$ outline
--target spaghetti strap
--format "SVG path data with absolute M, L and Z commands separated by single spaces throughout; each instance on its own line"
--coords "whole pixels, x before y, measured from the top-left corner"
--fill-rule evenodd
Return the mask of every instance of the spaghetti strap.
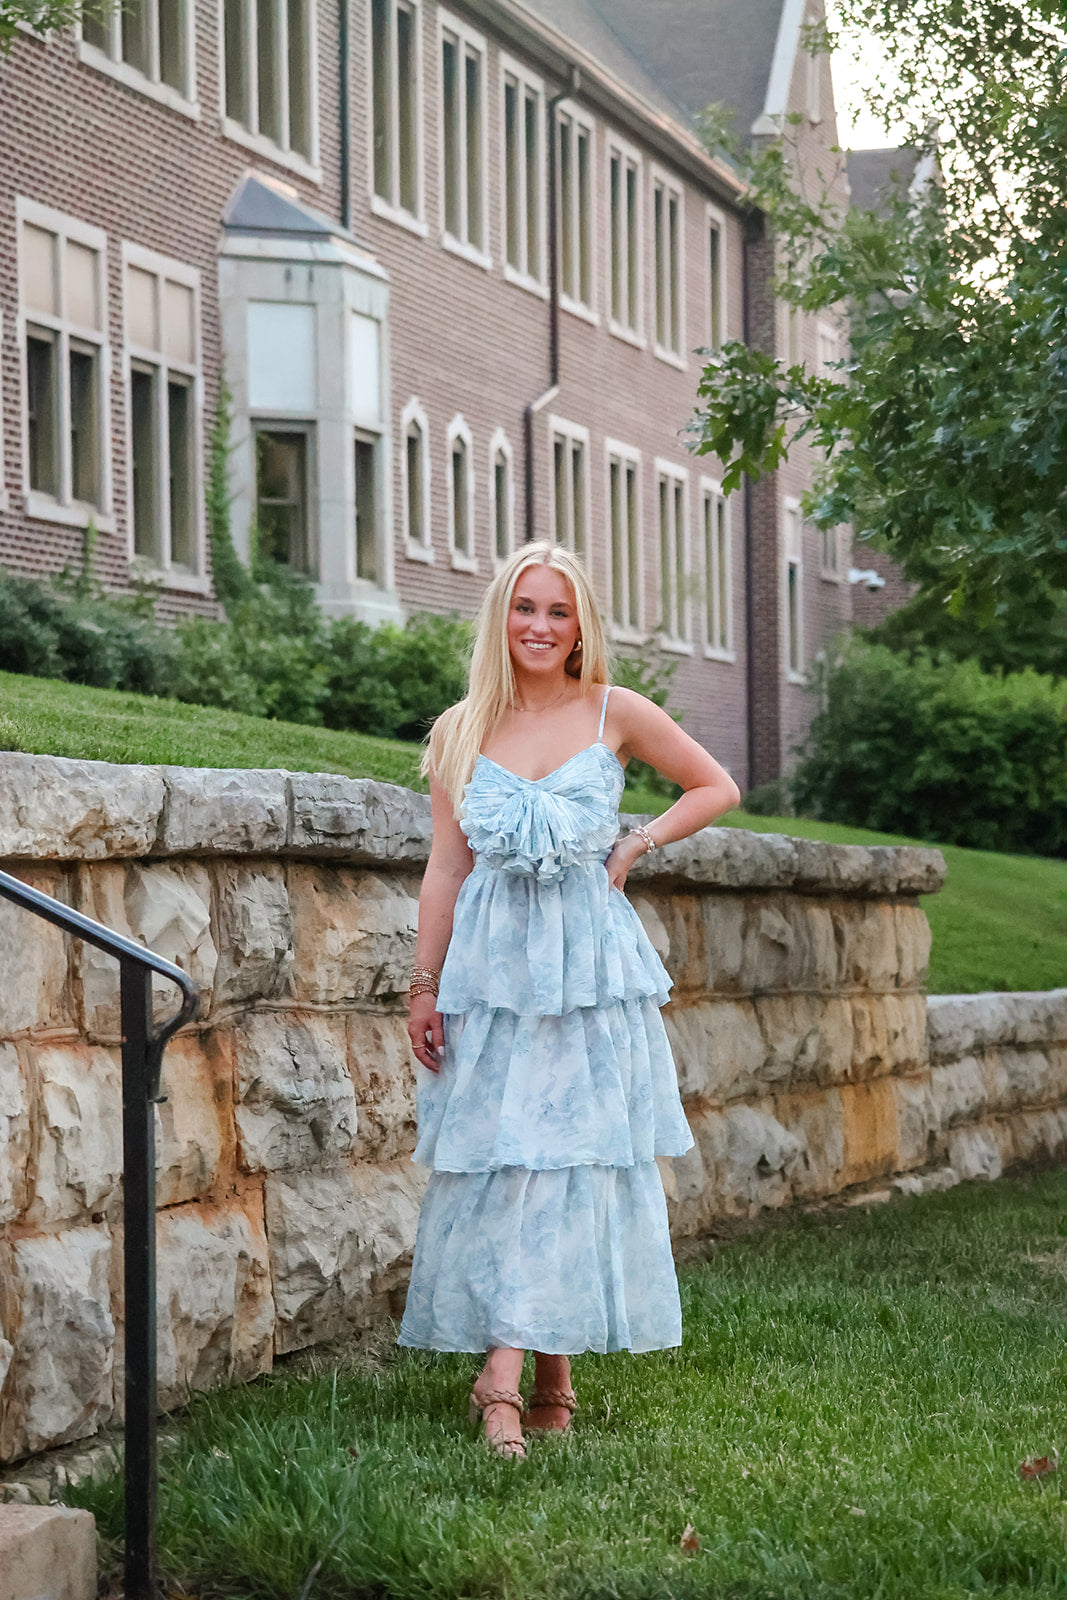
M 603 699 L 597 738 L 597 743 L 602 742 L 609 694 L 612 687 L 610 685 L 606 687 Z

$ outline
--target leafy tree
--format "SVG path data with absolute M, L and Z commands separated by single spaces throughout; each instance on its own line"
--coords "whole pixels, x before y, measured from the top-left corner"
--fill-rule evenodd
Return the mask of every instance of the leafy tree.
M 798 186 L 798 157 L 790 126 L 770 147 L 736 154 L 773 232 L 783 298 L 811 314 L 849 306 L 851 355 L 830 372 L 787 368 L 765 351 L 732 342 L 703 373 L 696 448 L 723 458 L 727 490 L 780 464 L 794 440 L 807 437 L 825 451 L 825 463 L 806 508 L 822 527 L 851 521 L 857 535 L 890 552 L 925 589 L 943 596 L 949 612 L 988 626 L 1037 601 L 1053 616 L 1067 581 L 1067 56 L 1058 0 L 839 0 L 837 30 L 875 34 L 892 68 L 874 102 L 886 121 L 904 124 L 917 151 L 936 149 L 940 176 L 917 195 L 898 197 L 881 212 L 837 212 L 828 197 L 828 173 Z M 716 145 L 727 139 L 721 117 L 709 108 L 705 137 Z
M 0 55 L 9 50 L 19 35 L 20 25 L 26 25 L 41 33 L 68 27 L 78 20 L 83 8 L 79 0 L 0 0 Z M 103 7 L 93 7 L 98 15 Z

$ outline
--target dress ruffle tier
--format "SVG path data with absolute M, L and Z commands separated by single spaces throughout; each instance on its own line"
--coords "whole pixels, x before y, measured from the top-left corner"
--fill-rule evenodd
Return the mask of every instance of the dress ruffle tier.
M 499 1344 L 559 1353 L 668 1347 L 680 1341 L 680 1315 L 663 1189 L 654 1157 L 680 1155 L 692 1145 L 659 1006 L 668 998 L 670 979 L 625 895 L 611 889 L 602 863 L 617 836 L 622 770 L 614 754 L 599 741 L 541 780 L 525 780 L 481 756 L 465 795 L 463 822 L 476 862 L 459 893 L 438 1003 L 445 1020 L 446 1054 L 439 1074 L 419 1073 L 419 1139 L 413 1159 L 433 1168 L 423 1205 L 400 1344 L 442 1350 L 483 1350 Z

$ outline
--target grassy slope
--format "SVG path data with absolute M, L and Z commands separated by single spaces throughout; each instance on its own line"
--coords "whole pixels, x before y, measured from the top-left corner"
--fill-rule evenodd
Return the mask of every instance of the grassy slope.
M 794 1216 L 718 1249 L 711 1260 L 682 1270 L 685 1343 L 677 1352 L 580 1357 L 574 1369 L 580 1404 L 572 1439 L 535 1439 L 527 1464 L 497 1463 L 461 1422 L 476 1358 L 395 1352 L 388 1345 L 331 1369 L 323 1356 L 298 1358 L 252 1386 L 194 1401 L 163 1461 L 161 1545 L 166 1571 L 203 1600 L 287 1600 L 309 1592 L 318 1600 L 473 1600 L 971 1600 L 1044 1600 L 1067 1593 L 1064 1472 L 1038 1483 L 1020 1482 L 1018 1464 L 1063 1444 L 1067 1173 L 1060 1171 L 871 1209 Z M 70 1496 L 96 1512 L 104 1538 L 117 1540 L 122 1526 L 118 1483 L 82 1484 Z M 687 1523 L 702 1539 L 699 1554 L 679 1549 Z
M 419 749 L 408 744 L 257 719 L 233 713 L 0 673 L 0 748 L 111 761 L 230 767 L 258 766 L 341 773 L 424 787 L 418 773 Z M 943 847 L 950 871 L 946 890 L 923 901 L 934 933 L 929 990 L 936 993 L 975 992 L 987 989 L 1043 989 L 1067 983 L 1067 862 Z M 919 841 L 803 819 L 752 817 L 739 810 L 724 819 L 724 824 L 841 842 L 898 843 Z M 659 812 L 667 802 L 649 790 L 627 789 L 623 808 L 641 812 Z

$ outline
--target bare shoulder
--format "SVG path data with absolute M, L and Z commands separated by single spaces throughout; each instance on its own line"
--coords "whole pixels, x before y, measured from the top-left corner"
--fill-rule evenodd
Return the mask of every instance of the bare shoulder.
M 608 724 L 620 744 L 628 743 L 632 735 L 651 734 L 663 729 L 664 723 L 674 727 L 673 719 L 644 695 L 627 687 L 616 685 L 611 687 L 607 715 Z

